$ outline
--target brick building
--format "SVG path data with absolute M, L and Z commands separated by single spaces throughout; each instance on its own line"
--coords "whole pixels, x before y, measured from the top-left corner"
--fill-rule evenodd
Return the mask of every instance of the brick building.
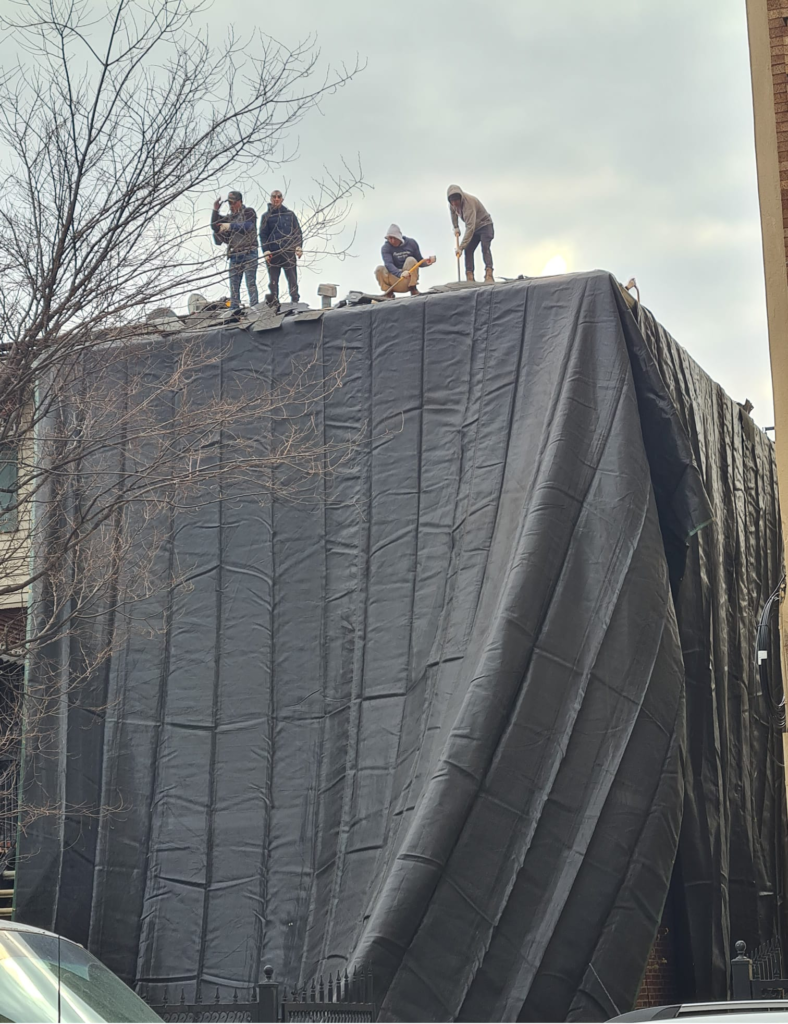
M 752 80 L 755 139 L 763 247 L 770 353 L 774 398 L 776 454 L 782 508 L 788 507 L 788 444 L 782 445 L 782 438 L 788 438 L 788 0 L 746 0 Z M 783 605 L 782 626 L 783 664 L 788 650 L 788 633 Z M 785 542 L 787 520 L 783 519 L 783 537 Z

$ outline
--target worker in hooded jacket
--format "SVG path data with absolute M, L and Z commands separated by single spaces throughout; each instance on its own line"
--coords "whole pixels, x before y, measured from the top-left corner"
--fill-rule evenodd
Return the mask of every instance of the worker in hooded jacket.
M 430 266 L 436 262 L 436 257 L 423 258 L 417 241 L 404 235 L 397 224 L 392 223 L 387 230 L 381 253 L 383 263 L 376 268 L 375 275 L 382 291 L 401 292 L 409 290 L 412 295 L 418 295 L 419 265 Z
M 474 252 L 481 243 L 485 272 L 484 282 L 490 283 L 494 282 L 491 243 L 494 237 L 494 230 L 492 218 L 478 198 L 465 192 L 457 185 L 450 185 L 447 192 L 455 238 L 455 254 L 458 258 L 463 251 L 465 255 L 466 280 L 474 281 Z M 458 217 L 465 223 L 465 232 L 461 242 Z
M 297 275 L 297 259 L 302 256 L 302 231 L 295 213 L 283 205 L 283 193 L 279 190 L 273 190 L 267 212 L 261 219 L 259 232 L 261 248 L 268 267 L 269 283 L 269 292 L 266 296 L 266 301 L 270 306 L 278 303 L 280 271 L 284 269 L 292 303 L 298 303 L 299 297 Z

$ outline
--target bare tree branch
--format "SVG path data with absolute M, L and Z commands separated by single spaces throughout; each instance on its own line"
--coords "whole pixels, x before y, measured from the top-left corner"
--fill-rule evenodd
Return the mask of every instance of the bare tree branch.
M 310 38 L 292 49 L 261 33 L 241 42 L 229 34 L 221 44 L 192 26 L 201 8 L 188 0 L 28 0 L 0 20 L 23 49 L 19 64 L 0 81 L 0 275 L 0 609 L 12 608 L 33 595 L 26 636 L 9 619 L 0 620 L 0 656 L 40 655 L 25 694 L 11 687 L 0 702 L 0 790 L 21 739 L 41 752 L 52 741 L 51 716 L 62 713 L 59 681 L 44 670 L 47 649 L 67 640 L 76 666 L 71 699 L 99 714 L 94 679 L 135 619 L 128 609 L 160 592 L 189 586 L 195 566 L 170 562 L 162 575 L 160 556 L 176 521 L 209 504 L 287 497 L 313 501 L 324 479 L 351 457 L 362 436 L 326 440 L 315 417 L 345 377 L 345 355 L 326 367 L 322 351 L 278 380 L 258 378 L 251 370 L 211 385 L 224 354 L 197 329 L 169 338 L 144 325 L 144 312 L 225 278 L 224 262 L 206 247 L 206 196 L 241 173 L 269 174 L 285 165 L 294 152 L 291 134 L 309 112 L 353 79 L 362 65 L 322 70 L 320 52 Z M 364 186 L 361 168 L 345 163 L 338 172 L 326 171 L 301 210 L 307 259 L 344 254 L 335 244 L 355 193 Z M 111 616 L 111 635 L 98 635 L 92 626 Z M 35 558 L 29 559 L 30 528 L 41 542 Z M 155 633 L 163 624 L 150 620 L 143 627 Z M 277 431 L 258 428 L 276 420 Z

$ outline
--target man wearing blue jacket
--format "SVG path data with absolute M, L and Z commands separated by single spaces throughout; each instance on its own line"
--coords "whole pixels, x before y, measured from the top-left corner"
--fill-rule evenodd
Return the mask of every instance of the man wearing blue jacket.
M 268 268 L 269 282 L 269 292 L 266 296 L 266 302 L 272 305 L 278 303 L 280 273 L 284 269 L 292 303 L 299 302 L 296 259 L 302 257 L 302 232 L 296 215 L 283 205 L 283 194 L 278 190 L 273 190 L 267 212 L 261 220 L 260 227 L 260 242 Z
M 226 244 L 229 261 L 229 278 L 231 301 L 231 308 L 236 309 L 240 307 L 240 292 L 241 280 L 245 276 L 250 306 L 258 304 L 257 277 L 259 255 L 258 254 L 256 225 L 257 217 L 255 209 L 243 205 L 242 195 L 239 191 L 233 190 L 228 193 L 229 215 L 219 215 L 222 200 L 218 199 L 214 202 L 211 220 L 211 226 L 215 243 L 219 245 Z
M 404 236 L 397 224 L 390 224 L 386 234 L 386 239 L 380 252 L 384 263 L 376 268 L 375 275 L 382 291 L 404 292 L 408 289 L 412 295 L 420 294 L 417 287 L 419 272 L 417 263 L 427 266 L 435 262 L 435 257 L 423 258 L 417 240 Z

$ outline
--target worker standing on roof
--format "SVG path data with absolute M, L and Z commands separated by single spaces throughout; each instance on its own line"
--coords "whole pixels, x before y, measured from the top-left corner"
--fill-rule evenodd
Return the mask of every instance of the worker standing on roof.
M 428 266 L 435 262 L 435 256 L 426 258 L 422 257 L 418 243 L 415 239 L 403 235 L 398 225 L 392 223 L 387 230 L 385 242 L 381 250 L 383 264 L 376 268 L 375 275 L 382 291 L 404 292 L 408 289 L 412 295 L 420 294 L 417 287 L 419 272 L 417 264 Z
M 257 245 L 257 236 L 256 227 L 257 217 L 255 209 L 243 205 L 242 194 L 236 190 L 228 192 L 227 200 L 231 212 L 226 215 L 218 214 L 223 201 L 219 198 L 214 202 L 211 218 L 211 226 L 216 245 L 226 244 L 229 261 L 229 280 L 232 309 L 240 308 L 240 294 L 241 280 L 245 276 L 250 305 L 254 306 L 258 303 L 257 274 L 259 257 Z
M 455 238 L 455 255 L 459 258 L 460 253 L 464 251 L 465 257 L 466 280 L 474 281 L 474 252 L 481 243 L 485 272 L 484 282 L 493 283 L 493 264 L 491 252 L 491 243 L 494 237 L 494 230 L 492 218 L 478 198 L 464 192 L 458 185 L 450 185 L 447 192 Z M 462 219 L 467 227 L 461 242 L 458 218 Z
M 260 241 L 264 257 L 268 265 L 269 285 L 269 292 L 266 296 L 266 302 L 270 305 L 278 304 L 280 273 L 284 269 L 292 303 L 297 303 L 299 299 L 297 272 L 297 259 L 302 256 L 302 231 L 295 213 L 283 205 L 283 193 L 275 189 L 271 194 L 267 213 L 262 217 L 260 227 Z

